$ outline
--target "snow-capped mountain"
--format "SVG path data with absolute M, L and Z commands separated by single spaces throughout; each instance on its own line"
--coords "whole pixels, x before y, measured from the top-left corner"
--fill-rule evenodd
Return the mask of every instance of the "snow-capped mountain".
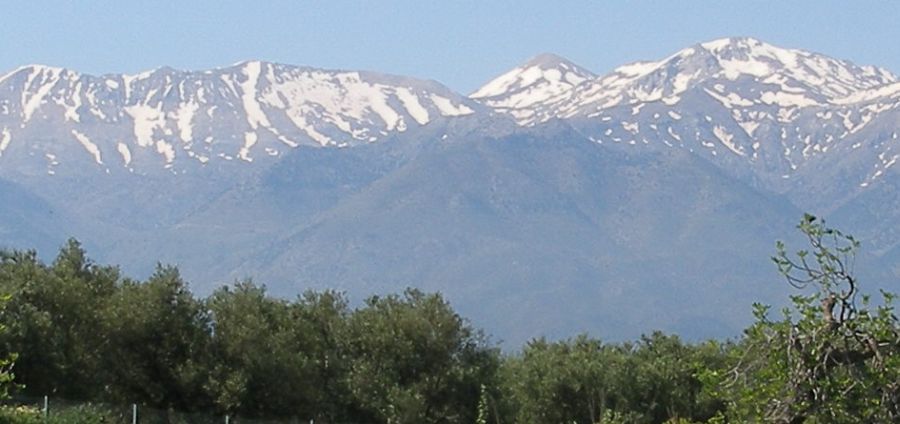
M 156 168 L 181 169 L 214 161 L 250 161 L 277 156 L 298 145 L 347 146 L 372 142 L 414 126 L 421 126 L 440 118 L 472 114 L 481 106 L 434 82 L 367 72 L 335 71 L 251 61 L 220 69 L 188 73 L 165 67 L 135 75 L 86 75 L 65 69 L 34 65 L 22 67 L 0 77 L 0 166 L 10 166 L 9 157 L 14 155 L 38 157 L 48 173 L 76 158 L 87 158 L 106 170 L 146 170 Z
M 821 171 L 822 164 L 849 156 L 869 156 L 854 162 L 857 169 L 845 176 L 861 189 L 868 186 L 894 164 L 900 152 L 895 146 L 900 89 L 896 76 L 884 69 L 858 65 L 811 52 L 776 47 L 752 38 L 726 38 L 692 46 L 659 61 L 636 63 L 619 67 L 609 74 L 585 79 L 579 83 L 546 92 L 531 91 L 527 103 L 484 102 L 500 113 L 509 114 L 522 125 L 537 125 L 552 119 L 568 120 L 597 142 L 686 148 L 703 156 L 734 173 L 757 181 L 771 189 L 786 192 L 795 184 L 786 180 Z M 506 83 L 526 65 L 488 83 L 472 97 L 478 98 L 484 92 L 491 93 L 489 99 L 504 99 L 519 95 L 519 87 Z
M 639 62 L 619 67 L 607 75 L 597 76 L 562 58 L 542 56 L 489 82 L 471 96 L 475 99 L 505 97 L 519 94 L 521 89 L 509 81 L 515 78 L 528 82 L 539 79 L 527 76 L 539 74 L 542 62 L 549 60 L 556 78 L 544 78 L 553 89 L 531 92 L 527 102 L 484 102 L 493 107 L 534 110 L 534 116 L 518 119 L 521 124 L 531 124 L 557 118 L 596 116 L 597 112 L 617 106 L 656 102 L 672 105 L 679 103 L 683 93 L 698 88 L 714 91 L 710 95 L 728 107 L 756 104 L 790 107 L 820 106 L 831 103 L 846 103 L 869 96 L 861 93 L 896 82 L 897 78 L 887 70 L 869 66 L 860 67 L 848 62 L 805 51 L 780 48 L 752 38 L 727 38 L 694 45 L 657 62 Z M 559 69 L 573 69 L 560 84 Z

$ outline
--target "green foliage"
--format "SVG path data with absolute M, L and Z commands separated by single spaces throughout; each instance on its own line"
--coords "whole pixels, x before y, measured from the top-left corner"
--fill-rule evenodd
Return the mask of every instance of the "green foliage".
M 121 422 L 121 419 L 117 419 L 114 415 L 100 407 L 95 406 L 88 404 L 67 408 L 53 413 L 47 418 L 45 418 L 42 411 L 36 408 L 24 406 L 16 407 L 6 406 L 0 407 L 0 424 L 112 424 Z
M 615 385 L 616 376 L 610 371 L 621 371 L 624 360 L 623 353 L 612 347 L 605 346 L 598 340 L 581 336 L 571 341 L 551 343 L 542 339 L 534 340 L 527 345 L 519 358 L 509 360 L 507 364 L 507 385 L 516 404 L 518 422 L 597 422 L 608 406 L 613 407 L 619 400 L 620 393 Z
M 0 424 L 44 424 L 44 417 L 39 409 L 28 407 L 22 407 L 2 406 L 0 409 Z
M 328 408 L 328 400 L 318 395 L 329 367 L 335 366 L 322 351 L 331 349 L 321 337 L 331 337 L 330 331 L 341 331 L 331 320 L 344 315 L 345 302 L 338 297 L 308 297 L 304 301 L 294 304 L 266 296 L 265 288 L 248 281 L 217 290 L 206 302 L 214 322 L 211 350 L 212 366 L 206 387 L 213 396 L 216 405 L 222 412 L 252 416 L 296 416 L 310 419 Z
M 314 390 L 309 391 L 309 402 L 313 405 L 314 419 L 318 422 L 344 422 L 357 420 L 359 408 L 351 399 L 347 376 L 353 359 L 346 351 L 347 324 L 351 313 L 345 295 L 331 291 L 323 292 L 307 292 L 293 303 L 290 310 L 292 322 L 301 327 L 304 337 L 302 351 L 307 355 L 308 381 L 313 383 Z
M 0 401 L 8 398 L 11 390 L 15 388 L 14 377 L 16 376 L 11 372 L 18 354 L 10 352 L 1 357 L 0 358 Z M 11 296 L 8 295 L 0 297 L 0 314 L 5 309 L 5 305 L 9 300 Z M 0 321 L 0 335 L 7 333 L 7 326 Z
M 698 376 L 708 369 L 718 367 L 722 356 L 722 347 L 718 343 L 710 342 L 693 346 L 684 343 L 676 336 L 663 334 L 658 332 L 648 336 L 644 336 L 638 344 L 632 359 L 636 364 L 635 386 L 638 395 L 631 401 L 637 405 L 631 409 L 645 411 L 651 422 L 677 421 L 684 419 L 705 420 L 717 412 L 722 406 L 718 400 L 706 397 L 703 393 L 703 384 Z
M 441 297 L 410 290 L 402 296 L 373 297 L 357 310 L 350 310 L 344 296 L 335 292 L 307 293 L 293 301 L 272 298 L 260 287 L 248 281 L 221 288 L 204 300 L 195 299 L 175 268 L 162 266 L 144 283 L 120 277 L 117 268 L 94 265 L 77 242 L 72 239 L 49 266 L 39 261 L 33 252 L 0 252 L 0 292 L 10 296 L 0 320 L 10 331 L 0 335 L 0 344 L 5 352 L 20 351 L 16 379 L 25 385 L 25 395 L 62 397 L 72 400 L 97 400 L 125 404 L 136 402 L 161 410 L 214 410 L 221 414 L 266 418 L 314 419 L 319 422 L 469 422 L 475 419 L 482 384 L 496 385 L 493 379 L 500 357 Z
M 882 292 L 882 303 L 874 306 L 867 296 L 860 296 L 857 282 L 852 273 L 853 256 L 860 243 L 851 237 L 829 228 L 812 216 L 806 215 L 799 226 L 813 249 L 789 256 L 780 242 L 774 260 L 791 285 L 803 289 L 813 289 L 812 294 L 792 296 L 793 306 L 782 311 L 779 318 L 772 318 L 768 307 L 755 305 L 756 323 L 748 329 L 739 349 L 732 353 L 733 368 L 729 371 L 714 376 L 720 394 L 729 401 L 729 415 L 736 421 L 853 423 L 858 422 L 897 422 L 900 418 L 900 323 L 894 314 L 893 295 Z
M 482 384 L 480 388 L 479 398 L 476 418 L 475 421 L 476 424 L 488 424 L 488 419 L 489 413 L 488 404 L 489 400 L 487 391 L 486 386 Z
M 88 404 L 63 409 L 50 415 L 49 419 L 45 421 L 48 424 L 114 424 L 122 422 L 121 418 L 100 407 L 95 406 Z
M 104 368 L 99 348 L 104 344 L 101 328 L 102 312 L 118 278 L 118 270 L 114 268 L 97 266 L 87 259 L 81 246 L 71 239 L 61 250 L 51 267 L 40 263 L 33 252 L 5 252 L 0 255 L 0 290 L 11 297 L 4 311 L 4 323 L 10 330 L 2 336 L 4 348 L 9 352 L 21 352 L 15 368 L 19 380 L 29 382 L 28 389 L 43 393 L 58 394 L 75 399 L 86 399 L 96 394 L 97 387 L 90 384 Z
M 474 330 L 438 295 L 427 295 L 416 290 L 407 290 L 403 296 L 372 297 L 367 300 L 365 306 L 351 315 L 348 323 L 347 352 L 353 358 L 348 375 L 348 385 L 356 402 L 373 421 L 397 423 L 459 422 L 471 422 L 475 420 L 476 408 L 480 395 L 480 386 L 496 366 L 496 356 L 494 351 L 485 347 L 482 336 Z
M 104 399 L 124 403 L 140 401 L 157 408 L 172 408 L 190 410 L 208 405 L 202 392 L 205 381 L 206 347 L 208 343 L 208 318 L 201 303 L 194 298 L 176 268 L 159 266 L 156 271 L 144 284 L 128 280 L 121 282 L 109 300 L 103 316 L 101 333 L 105 335 L 105 345 L 102 353 L 105 364 L 122 363 L 128 366 L 110 366 L 103 368 L 108 382 L 104 386 Z
M 655 333 L 644 337 L 636 344 L 603 344 L 598 340 L 582 336 L 566 341 L 551 343 L 541 339 L 530 342 L 520 356 L 508 359 L 504 365 L 505 383 L 516 412 L 516 422 L 606 422 L 659 423 L 674 419 L 683 418 L 703 420 L 715 414 L 722 405 L 716 400 L 705 396 L 698 374 L 709 366 L 718 362 L 722 352 L 719 345 L 712 342 L 693 346 L 683 343 L 678 337 Z

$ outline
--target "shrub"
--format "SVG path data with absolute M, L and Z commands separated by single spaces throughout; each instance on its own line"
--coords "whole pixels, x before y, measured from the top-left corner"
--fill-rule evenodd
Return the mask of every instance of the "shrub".
M 63 409 L 51 414 L 48 420 L 44 421 L 42 411 L 37 408 L 29 406 L 6 406 L 0 407 L 0 424 L 110 424 L 119 422 L 113 414 L 106 410 L 100 407 L 87 404 Z

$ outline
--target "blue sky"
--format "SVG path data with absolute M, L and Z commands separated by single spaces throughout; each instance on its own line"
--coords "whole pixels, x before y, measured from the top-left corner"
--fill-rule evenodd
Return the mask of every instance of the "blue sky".
M 0 73 L 30 63 L 62 66 L 91 74 L 136 72 L 166 65 L 181 69 L 207 69 L 252 59 L 329 68 L 374 70 L 437 80 L 466 94 L 488 80 L 541 52 L 554 52 L 601 74 L 629 61 L 658 59 L 694 43 L 732 35 L 752 36 L 779 46 L 807 49 L 864 64 L 874 64 L 900 74 L 900 2 L 792 1 L 532 1 L 528 0 L 390 1 L 235 1 L 225 0 L 143 1 L 35 1 L 5 2 L 0 30 Z

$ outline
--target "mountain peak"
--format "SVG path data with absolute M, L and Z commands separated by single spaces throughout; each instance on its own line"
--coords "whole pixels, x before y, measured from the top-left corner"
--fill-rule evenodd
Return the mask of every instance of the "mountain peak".
M 669 103 L 675 102 L 681 93 L 707 81 L 716 81 L 718 85 L 742 84 L 745 80 L 750 84 L 762 84 L 767 87 L 758 92 L 770 92 L 774 102 L 787 106 L 811 105 L 829 101 L 895 82 L 897 78 L 887 70 L 870 66 L 858 66 L 850 62 L 802 50 L 779 47 L 751 37 L 728 37 L 701 43 L 681 50 L 659 61 L 634 63 L 616 68 L 612 74 L 598 79 L 599 86 L 588 94 L 600 93 L 601 103 L 620 97 L 616 104 L 629 98 L 638 101 L 654 101 L 666 98 Z M 788 95 L 779 96 L 782 92 Z
M 520 67 L 525 68 L 537 67 L 542 69 L 567 68 L 578 68 L 578 66 L 569 60 L 563 57 L 553 53 L 545 52 L 531 58 Z
M 474 99 L 478 99 L 489 106 L 508 110 L 523 109 L 548 98 L 557 96 L 569 90 L 582 82 L 596 78 L 595 74 L 560 56 L 550 53 L 543 53 L 532 58 L 523 64 L 489 82 L 469 96 Z
M 755 47 L 776 47 L 752 37 L 726 37 L 701 43 L 700 46 L 711 52 L 715 52 L 733 49 L 747 49 Z
M 729 37 L 710 41 L 699 44 L 700 50 L 715 57 L 726 74 L 747 74 L 762 77 L 783 71 L 796 73 L 797 68 L 809 67 L 803 61 L 809 59 L 821 61 L 825 60 L 834 62 L 835 60 L 824 56 L 800 50 L 778 47 L 750 37 Z
M 716 58 L 725 77 L 731 80 L 742 74 L 760 78 L 777 76 L 778 79 L 786 79 L 829 98 L 843 97 L 858 91 L 870 89 L 895 82 L 897 78 L 887 70 L 871 66 L 858 66 L 851 62 L 804 50 L 779 47 L 751 37 L 730 37 L 702 43 L 698 46 Z

